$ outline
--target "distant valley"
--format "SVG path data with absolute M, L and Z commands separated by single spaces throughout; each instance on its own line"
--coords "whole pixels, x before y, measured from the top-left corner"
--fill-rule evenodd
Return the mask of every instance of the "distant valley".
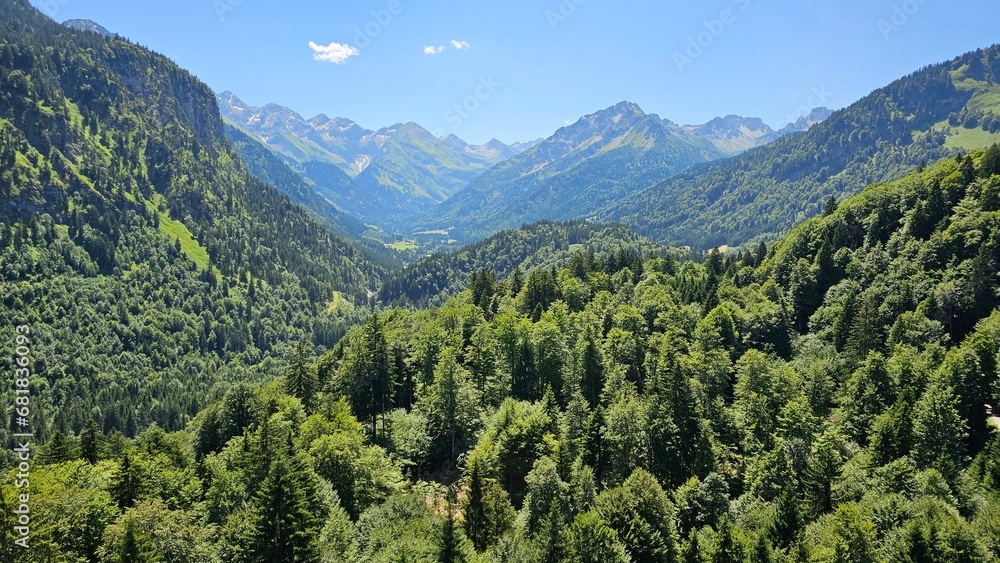
M 274 104 L 251 107 L 230 91 L 217 94 L 220 111 L 232 128 L 231 139 L 239 132 L 252 137 L 274 152 L 312 188 L 321 204 L 312 207 L 322 215 L 328 206 L 385 231 L 387 241 L 420 232 L 445 233 L 441 242 L 479 240 L 498 231 L 542 219 L 588 218 L 609 204 L 691 166 L 731 156 L 807 129 L 829 116 L 831 111 L 821 107 L 777 132 L 759 119 L 728 115 L 703 124 L 682 126 L 645 112 L 635 104 L 624 102 L 585 117 L 545 139 L 507 144 L 495 139 L 483 145 L 472 145 L 452 133 L 439 138 L 412 121 L 372 131 L 347 118 L 331 118 L 323 114 L 307 119 L 288 108 Z

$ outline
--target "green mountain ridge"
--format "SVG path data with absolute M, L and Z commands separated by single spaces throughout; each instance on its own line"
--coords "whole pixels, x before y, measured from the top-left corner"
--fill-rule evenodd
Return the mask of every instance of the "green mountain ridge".
M 876 91 L 809 129 L 725 161 L 691 169 L 633 194 L 596 214 L 602 220 L 621 221 L 657 241 L 708 248 L 718 245 L 736 246 L 759 239 L 772 239 L 804 219 L 819 213 L 830 196 L 841 198 L 859 191 L 868 184 L 899 178 L 921 164 L 959 151 L 986 147 L 1000 139 L 997 75 L 1000 71 L 1000 48 L 994 47 L 963 55 L 949 62 L 925 68 Z
M 431 256 L 392 273 L 384 281 L 377 295 L 378 301 L 387 306 L 406 305 L 423 307 L 432 304 L 438 304 L 466 286 L 473 275 L 482 271 L 489 271 L 498 278 L 505 279 L 517 270 L 526 271 L 544 266 L 562 268 L 574 260 L 601 260 L 616 259 L 624 255 L 631 257 L 645 257 L 653 255 L 670 254 L 671 250 L 655 244 L 620 225 L 595 224 L 583 221 L 554 222 L 545 221 L 500 233 L 451 253 Z
M 484 238 L 493 232 L 544 219 L 555 220 L 585 217 L 626 194 L 638 184 L 682 170 L 693 164 L 722 157 L 723 153 L 706 139 L 689 135 L 654 115 L 647 115 L 636 105 L 625 102 L 583 118 L 527 151 L 497 166 L 472 182 L 469 186 L 417 221 L 420 226 L 433 228 L 454 227 L 453 236 L 468 241 Z
M 170 61 L 121 38 L 71 30 L 47 19 L 24 0 L 0 0 L 0 240 L 0 314 L 31 327 L 39 377 L 32 423 L 39 439 L 46 439 L 53 426 L 77 432 L 91 419 L 105 432 L 133 433 L 153 423 L 172 431 L 183 427 L 226 381 L 273 377 L 292 341 L 308 338 L 318 347 L 331 347 L 343 334 L 387 270 L 367 260 L 352 240 L 332 234 L 308 213 L 250 174 L 227 140 L 214 96 L 208 87 Z M 0 327 L 0 338 L 13 343 L 13 322 Z M 13 370 L 9 355 L 0 364 Z
M 273 187 L 296 203 L 313 212 L 316 218 L 337 235 L 354 243 L 367 261 L 378 265 L 387 270 L 392 270 L 402 266 L 402 262 L 390 251 L 386 249 L 383 242 L 377 238 L 378 233 L 353 217 L 341 211 L 327 198 L 316 192 L 313 185 L 294 171 L 274 153 L 254 138 L 228 122 L 225 131 L 230 142 L 251 174 L 262 182 Z
M 696 126 L 680 126 L 654 115 L 647 115 L 635 104 L 624 102 L 584 117 L 528 150 L 494 167 L 470 183 L 466 188 L 413 222 L 416 228 L 454 228 L 453 235 L 466 242 L 482 239 L 499 230 L 540 220 L 586 219 L 595 217 L 602 209 L 659 180 L 700 164 L 728 157 L 807 129 L 826 118 L 830 111 L 820 107 L 779 131 L 774 131 L 760 119 L 731 115 Z
M 314 185 L 316 190 L 344 212 L 391 232 L 399 230 L 402 220 L 425 212 L 463 188 L 473 179 L 511 154 L 506 144 L 494 149 L 470 146 L 459 139 L 439 139 L 415 123 L 398 124 L 375 131 L 365 129 L 350 120 L 319 115 L 307 120 L 290 109 L 273 104 L 257 107 L 248 106 L 231 92 L 216 94 L 219 105 L 225 118 L 252 135 L 286 159 L 291 167 Z

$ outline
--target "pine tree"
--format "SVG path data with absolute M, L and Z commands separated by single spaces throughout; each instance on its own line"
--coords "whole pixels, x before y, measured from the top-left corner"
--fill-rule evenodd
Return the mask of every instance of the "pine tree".
M 41 457 L 45 462 L 53 464 L 65 462 L 73 459 L 72 444 L 66 436 L 60 430 L 56 430 L 50 438 Z
M 311 508 L 320 506 L 314 478 L 300 458 L 289 450 L 287 456 L 279 456 L 272 462 L 267 475 L 254 499 L 254 511 L 250 552 L 250 560 L 256 563 L 287 562 L 313 563 L 320 560 L 315 541 L 322 523 Z
M 589 326 L 584 329 L 584 333 L 577 348 L 577 357 L 580 373 L 579 379 L 582 392 L 587 399 L 590 407 L 593 408 L 599 404 L 601 392 L 604 385 L 604 364 L 599 344 L 593 327 Z
M 770 542 L 765 534 L 759 534 L 754 543 L 749 559 L 749 563 L 778 563 L 771 546 Z
M 469 489 L 464 500 L 463 513 L 466 532 L 477 551 L 485 551 L 489 543 L 491 527 L 487 517 L 484 497 L 485 493 L 485 480 L 483 475 L 479 458 L 475 458 L 471 463 L 468 474 Z
M 140 500 L 144 487 L 144 480 L 140 472 L 140 468 L 135 465 L 131 454 L 125 453 L 122 457 L 119 468 L 112 479 L 110 491 L 112 497 L 117 503 L 120 508 L 125 509 L 132 507 L 139 498 Z
M 739 541 L 734 535 L 732 525 L 728 516 L 724 516 L 720 523 L 716 536 L 715 547 L 711 555 L 711 563 L 731 563 L 743 561 L 745 557 L 743 548 Z
M 842 308 L 838 316 L 835 318 L 833 326 L 833 341 L 838 351 L 845 351 L 851 336 L 851 330 L 856 316 L 858 295 L 856 291 L 851 291 L 846 297 Z
M 143 549 L 137 537 L 136 524 L 133 519 L 127 518 L 125 525 L 124 535 L 121 546 L 117 549 L 116 558 L 117 563 L 145 563 L 152 554 Z
M 509 279 L 509 284 L 510 296 L 515 297 L 519 294 L 524 284 L 523 272 L 520 266 L 517 266 Z
M 597 405 L 587 423 L 585 431 L 585 447 L 584 460 L 593 470 L 595 481 L 600 488 L 603 484 L 608 464 L 608 454 L 604 437 L 606 429 L 606 423 L 603 406 Z
M 787 486 L 778 498 L 774 517 L 767 529 L 767 534 L 777 547 L 787 548 L 795 541 L 803 525 L 799 509 L 799 501 L 791 486 Z
M 1000 145 L 995 143 L 985 151 L 979 171 L 979 176 L 983 178 L 989 178 L 1000 173 Z
M 668 348 L 662 352 L 659 364 L 651 383 L 647 400 L 647 432 L 650 440 L 649 455 L 649 465 L 652 472 L 670 489 L 677 487 L 693 476 L 702 477 L 710 471 L 713 461 L 710 439 L 704 426 L 690 382 L 681 368 L 672 350 Z
M 828 199 L 825 205 L 824 209 L 823 216 L 829 216 L 836 212 L 839 204 L 835 195 L 831 195 Z
M 446 514 L 441 535 L 438 560 L 441 563 L 460 563 L 468 560 L 468 551 L 464 543 L 466 538 L 462 537 L 460 529 L 456 525 L 454 514 L 454 508 L 451 493 L 449 493 L 446 508 Z
M 308 363 L 306 347 L 301 341 L 297 346 L 292 364 L 285 376 L 285 388 L 289 394 L 300 399 L 307 412 L 311 412 L 315 409 L 316 395 L 319 386 L 318 379 L 315 371 Z
M 98 462 L 99 456 L 99 439 L 98 437 L 99 429 L 96 423 L 93 419 L 89 419 L 80 434 L 81 450 L 81 457 L 89 464 L 94 465 Z
M 395 388 L 394 376 L 382 319 L 377 315 L 373 315 L 361 329 L 355 340 L 350 357 L 338 390 L 342 396 L 350 398 L 353 411 L 360 421 L 369 421 L 371 436 L 378 436 L 377 427 L 379 415 L 382 415 L 382 438 L 385 438 L 386 426 L 385 413 L 391 409 Z
M 853 436 L 862 444 L 866 444 L 875 418 L 896 401 L 895 385 L 889 372 L 886 358 L 880 352 L 872 352 L 851 376 L 846 383 L 846 402 L 844 406 Z
M 855 314 L 851 325 L 850 334 L 845 347 L 845 351 L 849 360 L 853 365 L 867 357 L 870 352 L 878 349 L 882 342 L 882 326 L 878 317 L 879 306 L 874 295 L 870 293 L 865 293 Z
M 872 460 L 877 466 L 885 465 L 901 457 L 908 455 L 912 447 L 912 427 L 913 423 L 912 412 L 912 398 L 908 389 L 892 407 L 876 418 L 872 428 L 871 444 Z
M 692 533 L 690 539 L 684 549 L 682 556 L 682 563 L 704 563 L 704 560 L 701 548 L 699 542 L 699 533 Z
M 457 353 L 451 348 L 446 348 L 443 352 L 434 373 L 434 381 L 421 399 L 429 419 L 429 426 L 440 459 L 447 460 L 454 466 L 457 462 L 459 453 L 471 444 L 477 418 L 478 394 L 471 381 L 471 376 L 457 361 Z
M 814 446 L 812 453 L 808 462 L 803 480 L 808 504 L 812 515 L 817 516 L 827 513 L 833 509 L 833 485 L 840 475 L 842 459 L 835 447 L 831 435 L 827 434 L 820 438 Z

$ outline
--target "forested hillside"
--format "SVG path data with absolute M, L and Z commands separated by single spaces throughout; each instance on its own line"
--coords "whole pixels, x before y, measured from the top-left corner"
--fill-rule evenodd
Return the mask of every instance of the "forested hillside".
M 670 122 L 645 113 L 635 104 L 624 102 L 584 117 L 528 150 L 494 167 L 469 183 L 465 188 L 412 222 L 418 227 L 453 228 L 452 235 L 462 241 L 471 242 L 487 237 L 498 231 L 541 220 L 587 219 L 609 204 L 693 165 L 723 157 L 725 153 L 706 137 L 689 132 Z
M 526 270 L 540 267 L 561 268 L 573 261 L 579 268 L 583 262 L 592 266 L 598 261 L 606 262 L 617 271 L 615 264 L 641 261 L 642 256 L 665 253 L 667 249 L 655 244 L 620 225 L 608 225 L 577 221 L 558 223 L 545 221 L 514 230 L 501 232 L 483 241 L 448 254 L 437 254 L 395 271 L 384 281 L 377 297 L 380 303 L 391 306 L 439 304 L 468 285 L 473 276 L 488 275 L 490 280 L 504 279 L 513 275 L 522 276 Z
M 312 212 L 315 217 L 337 235 L 353 242 L 365 259 L 387 270 L 392 270 L 402 266 L 402 261 L 376 237 L 378 233 L 354 217 L 342 212 L 328 199 L 316 191 L 315 186 L 293 170 L 274 153 L 258 141 L 231 124 L 225 124 L 226 135 L 241 160 L 254 177 L 285 195 L 293 202 Z
M 297 349 L 283 378 L 259 386 L 233 385 L 182 432 L 169 434 L 153 427 L 132 441 L 87 427 L 77 436 L 53 435 L 31 480 L 37 551 L 53 560 L 155 560 L 153 553 L 184 561 L 314 561 L 853 562 L 996 562 L 1000 554 L 1000 432 L 990 424 L 986 408 L 997 396 L 1000 313 L 996 313 L 1000 243 L 1000 147 L 944 160 L 892 184 L 874 186 L 845 202 L 828 201 L 824 212 L 774 245 L 736 254 L 709 253 L 704 263 L 660 259 L 593 268 L 583 259 L 556 272 L 538 267 L 517 281 L 478 282 L 437 309 L 380 312 L 326 354 L 310 360 L 307 345 Z
M 57 432 L 78 433 L 93 420 L 102 432 L 132 435 L 153 422 L 168 430 L 180 430 L 212 397 L 223 380 L 262 379 L 280 373 L 293 341 L 307 341 L 320 348 L 332 346 L 353 322 L 356 305 L 364 306 L 385 269 L 366 260 L 350 241 L 334 235 L 287 198 L 249 174 L 226 139 L 211 90 L 166 59 L 115 36 L 76 31 L 49 21 L 23 0 L 0 0 L 0 317 L 0 342 L 13 343 L 15 325 L 30 325 L 37 377 L 33 382 L 32 428 L 42 440 Z M 12 374 L 13 356 L 3 356 L 0 368 Z M 13 404 L 13 386 L 2 390 L 5 404 Z
M 869 184 L 900 178 L 921 163 L 934 161 L 962 150 L 984 148 L 1000 140 L 1000 46 L 963 55 L 950 62 L 925 68 L 874 92 L 804 133 L 793 135 L 730 160 L 694 168 L 611 204 L 599 219 L 623 222 L 658 242 L 692 245 L 705 250 L 716 245 L 736 246 L 759 239 L 773 239 L 805 219 L 820 213 L 827 198 L 853 195 Z

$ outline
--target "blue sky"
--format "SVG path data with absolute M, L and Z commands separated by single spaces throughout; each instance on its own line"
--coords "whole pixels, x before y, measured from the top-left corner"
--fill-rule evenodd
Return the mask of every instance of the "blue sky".
M 490 1 L 424 0 L 284 1 L 248 0 L 31 0 L 53 19 L 87 18 L 174 59 L 218 91 L 231 90 L 252 106 L 272 102 L 293 108 L 307 118 L 319 113 L 350 118 L 371 129 L 412 120 L 439 134 L 452 133 L 479 144 L 495 137 L 507 143 L 543 137 L 584 115 L 626 100 L 678 123 L 703 123 L 718 115 L 735 114 L 760 117 L 773 126 L 783 124 L 813 104 L 839 108 L 912 71 L 1000 41 L 1000 6 L 996 1 L 946 2 L 939 0 L 711 0 L 694 1 L 522 0 Z

